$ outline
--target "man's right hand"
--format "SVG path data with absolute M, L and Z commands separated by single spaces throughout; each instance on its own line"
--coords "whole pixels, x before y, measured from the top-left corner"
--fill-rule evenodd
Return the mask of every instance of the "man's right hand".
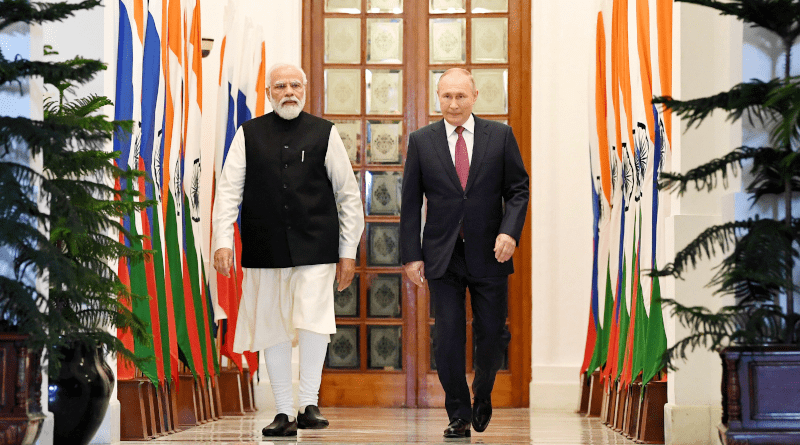
M 424 261 L 413 261 L 405 264 L 404 269 L 406 274 L 413 283 L 419 287 L 423 287 L 425 278 L 424 265 Z
M 228 248 L 221 248 L 215 251 L 214 258 L 214 268 L 221 274 L 226 277 L 231 278 L 230 270 L 233 264 L 233 251 Z

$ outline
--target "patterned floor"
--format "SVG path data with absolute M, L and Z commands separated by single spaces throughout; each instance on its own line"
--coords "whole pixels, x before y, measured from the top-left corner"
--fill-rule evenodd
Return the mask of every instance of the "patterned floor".
M 601 424 L 598 419 L 590 419 L 570 412 L 533 412 L 528 409 L 496 409 L 488 429 L 483 433 L 472 432 L 472 437 L 467 439 L 442 439 L 442 432 L 447 425 L 444 409 L 383 409 L 361 408 L 323 408 L 322 412 L 330 421 L 330 428 L 323 430 L 301 430 L 296 438 L 286 439 L 263 438 L 259 431 L 274 418 L 274 411 L 262 411 L 242 417 L 228 417 L 183 431 L 156 439 L 151 443 L 168 443 L 172 445 L 211 443 L 230 445 L 245 445 L 268 444 L 285 445 L 298 443 L 311 444 L 413 444 L 440 443 L 592 445 L 630 444 L 634 443 Z M 127 445 L 139 444 L 143 442 L 120 442 Z

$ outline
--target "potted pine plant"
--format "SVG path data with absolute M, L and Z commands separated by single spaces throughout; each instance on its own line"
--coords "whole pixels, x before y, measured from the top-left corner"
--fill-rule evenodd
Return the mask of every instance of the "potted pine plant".
M 142 238 L 119 223 L 122 216 L 149 206 L 151 202 L 140 202 L 135 192 L 114 190 L 114 179 L 135 180 L 142 172 L 121 170 L 112 163 L 115 154 L 104 151 L 104 147 L 118 131 L 130 131 L 132 123 L 111 121 L 97 111 L 111 102 L 97 95 L 70 101 L 66 97 L 69 90 L 92 79 L 105 65 L 99 61 L 79 57 L 63 62 L 33 61 L 0 52 L 0 86 L 38 77 L 57 91 L 55 99 L 44 103 L 44 120 L 19 117 L 0 116 L 0 300 L 0 339 L 8 339 L 11 343 L 0 343 L 0 353 L 12 358 L 1 372 L 12 380 L 2 386 L 8 393 L 2 395 L 18 402 L 4 405 L 0 411 L 0 422 L 4 443 L 34 443 L 41 424 L 41 361 L 47 363 L 50 378 L 56 382 L 67 367 L 64 359 L 77 348 L 93 354 L 100 351 L 120 354 L 135 361 L 133 354 L 116 337 L 112 328 L 130 329 L 137 338 L 146 341 L 148 336 L 145 324 L 128 309 L 132 296 L 109 263 L 122 257 L 141 262 L 149 253 L 127 247 L 124 238 L 136 244 Z M 33 3 L 23 0 L 1 0 L 0 5 L 0 31 L 19 22 L 34 24 L 63 20 L 78 11 L 98 7 L 100 0 L 88 0 L 77 3 Z M 29 160 L 41 158 L 42 171 L 32 167 Z M 121 233 L 124 239 L 120 240 L 114 231 Z
M 743 21 L 746 26 L 761 27 L 776 34 L 784 49 L 785 69 L 781 76 L 765 81 L 755 79 L 743 82 L 726 91 L 707 97 L 683 101 L 667 97 L 656 97 L 653 102 L 662 104 L 687 121 L 687 128 L 700 123 L 717 110 L 727 113 L 729 120 L 747 119 L 768 129 L 770 134 L 769 145 L 760 147 L 743 146 L 684 173 L 664 174 L 660 186 L 682 195 L 692 186 L 698 190 L 711 190 L 744 167 L 751 177 L 744 189 L 754 205 L 772 199 L 778 203 L 780 218 L 757 217 L 729 222 L 708 228 L 676 255 L 674 261 L 653 274 L 680 277 L 699 260 L 720 252 L 726 255 L 711 282 L 716 294 L 734 297 L 734 303 L 715 312 L 703 307 L 688 307 L 675 300 L 665 299 L 663 303 L 681 323 L 690 328 L 690 335 L 677 341 L 664 355 L 664 364 L 686 358 L 688 352 L 700 346 L 719 352 L 723 363 L 722 395 L 723 413 L 720 435 L 725 443 L 776 444 L 800 444 L 800 377 L 800 318 L 794 304 L 794 296 L 800 289 L 793 273 L 800 256 L 800 219 L 792 217 L 793 193 L 800 190 L 800 89 L 799 78 L 790 76 L 792 47 L 800 34 L 800 2 L 793 0 L 676 0 L 708 7 Z

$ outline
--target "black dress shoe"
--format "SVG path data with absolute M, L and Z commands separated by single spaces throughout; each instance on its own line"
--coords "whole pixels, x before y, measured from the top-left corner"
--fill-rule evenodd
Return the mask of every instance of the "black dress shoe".
M 464 419 L 456 418 L 455 417 L 444 431 L 444 438 L 461 438 L 470 437 L 471 434 L 470 429 L 470 423 Z
M 472 421 L 472 425 L 477 432 L 483 432 L 487 427 L 490 421 L 492 414 L 492 406 L 490 400 L 480 399 L 475 399 L 473 404 Z
M 290 421 L 286 414 L 279 413 L 275 417 L 272 423 L 262 429 L 263 436 L 268 436 L 272 437 L 281 436 L 296 436 L 298 424 L 296 420 Z
M 321 414 L 318 407 L 314 405 L 307 405 L 304 413 L 298 412 L 297 420 L 298 428 L 303 429 L 323 429 L 328 427 L 329 421 L 324 417 Z

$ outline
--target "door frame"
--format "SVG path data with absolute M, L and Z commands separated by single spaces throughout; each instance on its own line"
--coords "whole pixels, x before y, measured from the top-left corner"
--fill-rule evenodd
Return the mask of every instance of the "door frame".
M 398 381 L 398 374 L 369 372 L 381 376 L 370 383 L 360 372 L 324 372 L 320 399 L 339 400 L 341 395 L 353 391 L 371 391 L 388 386 L 398 388 L 391 397 L 377 397 L 361 406 L 404 406 L 409 407 L 444 406 L 443 393 L 436 374 L 417 363 L 428 363 L 430 355 L 430 343 L 426 329 L 420 329 L 428 324 L 427 289 L 418 290 L 405 276 L 402 284 L 405 289 L 403 335 L 416 339 L 416 350 L 403 349 L 404 382 Z M 531 206 L 527 212 L 527 224 L 514 257 L 515 271 L 509 278 L 509 310 L 508 321 L 512 339 L 509 345 L 509 370 L 498 373 L 497 383 L 507 379 L 510 391 L 492 394 L 494 406 L 529 407 L 531 374 L 532 252 Z M 523 161 L 527 171 L 531 173 L 531 34 L 531 6 L 528 0 L 508 0 L 509 74 L 508 78 L 509 122 L 520 147 Z M 325 0 L 302 0 L 302 64 L 309 81 L 305 111 L 324 110 L 324 95 L 321 90 L 324 86 L 324 19 L 323 8 L 319 6 Z M 403 120 L 405 141 L 411 130 L 427 125 L 430 118 L 428 111 L 428 95 L 413 92 L 428 92 L 428 39 L 403 38 L 404 55 L 416 54 L 418 57 L 404 57 L 403 69 L 406 73 L 403 88 L 406 99 Z M 429 0 L 404 0 L 404 31 L 408 29 L 412 20 L 427 31 Z M 362 35 L 362 52 L 366 50 L 363 43 L 366 37 Z M 466 0 L 468 11 L 472 0 Z

